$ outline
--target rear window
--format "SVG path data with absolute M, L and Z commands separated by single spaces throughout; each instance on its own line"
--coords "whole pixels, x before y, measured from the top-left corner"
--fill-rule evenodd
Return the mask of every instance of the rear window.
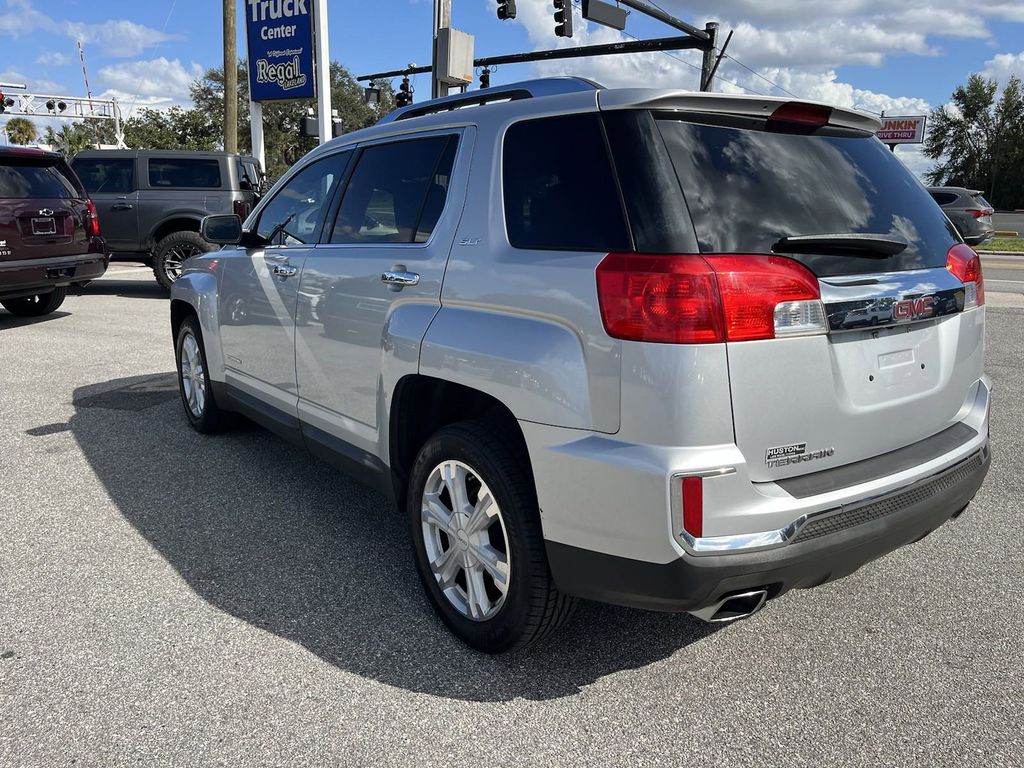
M 6 158 L 0 161 L 0 198 L 16 199 L 33 198 L 71 198 L 80 196 L 73 181 L 55 163 L 41 163 L 37 160 L 23 160 Z
M 820 234 L 867 233 L 895 236 L 910 243 L 902 253 L 882 258 L 827 255 L 795 256 L 819 276 L 895 271 L 944 266 L 948 249 L 958 241 L 955 231 L 911 172 L 878 140 L 851 132 L 821 131 L 811 135 L 772 132 L 727 124 L 706 124 L 660 115 L 658 123 L 689 208 L 701 253 L 771 253 L 773 245 L 783 237 Z
M 214 158 L 151 158 L 148 162 L 148 174 L 150 186 L 156 188 L 219 188 L 221 184 L 220 162 Z
M 72 164 L 75 171 L 87 191 L 91 194 L 127 194 L 133 191 L 133 171 L 135 162 L 133 158 L 76 158 Z
M 932 198 L 941 206 L 948 205 L 957 201 L 959 196 L 955 193 L 941 192 L 930 192 Z
M 534 120 L 514 124 L 507 131 L 504 142 L 503 173 L 505 215 L 509 241 L 514 247 L 529 249 L 600 251 L 629 250 L 631 244 L 599 117 L 592 113 Z

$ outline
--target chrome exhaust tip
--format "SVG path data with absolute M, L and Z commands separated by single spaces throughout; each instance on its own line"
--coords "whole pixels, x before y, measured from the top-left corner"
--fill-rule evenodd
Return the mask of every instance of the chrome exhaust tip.
M 749 617 L 756 613 L 764 607 L 767 599 L 767 591 L 763 589 L 758 589 L 727 596 L 709 606 L 689 613 L 708 623 L 728 623 Z

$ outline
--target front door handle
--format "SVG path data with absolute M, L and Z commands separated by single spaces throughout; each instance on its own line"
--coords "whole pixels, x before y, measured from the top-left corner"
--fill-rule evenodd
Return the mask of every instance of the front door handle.
M 273 273 L 275 276 L 286 277 L 294 276 L 298 271 L 299 268 L 285 264 L 276 264 L 273 269 Z
M 381 274 L 381 281 L 386 284 L 400 288 L 417 285 L 420 279 L 420 275 L 414 272 L 402 271 L 386 271 Z
M 134 206 L 129 203 L 116 203 L 111 206 L 111 209 L 116 211 L 119 210 L 132 210 Z

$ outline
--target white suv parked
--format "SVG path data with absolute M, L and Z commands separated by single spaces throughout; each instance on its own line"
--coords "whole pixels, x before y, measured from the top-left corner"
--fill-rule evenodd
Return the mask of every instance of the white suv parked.
M 878 122 L 864 114 L 825 105 L 774 99 L 639 89 L 607 90 L 583 80 L 557 79 L 516 84 L 415 105 L 314 150 L 281 180 L 243 224 L 234 216 L 207 217 L 203 236 L 225 248 L 190 260 L 172 291 L 171 316 L 186 416 L 201 433 L 224 427 L 228 410 L 241 412 L 382 489 L 407 513 L 414 559 L 430 600 L 448 626 L 474 648 L 496 653 L 536 640 L 567 617 L 576 596 L 662 611 L 689 611 L 714 622 L 742 618 L 789 589 L 818 586 L 925 535 L 964 510 L 988 471 L 989 380 L 984 376 L 984 291 L 979 258 L 960 238 L 920 183 L 873 136 Z

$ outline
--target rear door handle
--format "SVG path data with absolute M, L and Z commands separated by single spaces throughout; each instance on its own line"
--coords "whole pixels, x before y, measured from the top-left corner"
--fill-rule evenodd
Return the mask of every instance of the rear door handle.
M 111 210 L 132 210 L 134 206 L 129 203 L 116 203 L 111 206 Z
M 290 266 L 286 264 L 276 264 L 273 269 L 273 273 L 275 276 L 286 277 L 294 276 L 298 271 L 298 267 Z
M 381 281 L 386 284 L 393 286 L 402 287 L 414 286 L 418 284 L 420 279 L 420 275 L 414 272 L 402 271 L 386 271 L 381 274 Z

